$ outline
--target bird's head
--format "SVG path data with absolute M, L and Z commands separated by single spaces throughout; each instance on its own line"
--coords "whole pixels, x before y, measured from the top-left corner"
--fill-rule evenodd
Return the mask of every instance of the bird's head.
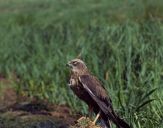
M 71 71 L 80 75 L 81 75 L 87 72 L 87 67 L 85 63 L 80 59 L 74 59 L 70 61 L 66 64 L 69 68 L 70 66 Z

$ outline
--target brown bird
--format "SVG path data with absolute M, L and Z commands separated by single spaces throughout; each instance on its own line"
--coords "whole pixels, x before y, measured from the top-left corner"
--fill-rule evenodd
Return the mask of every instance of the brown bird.
M 108 96 L 106 91 L 104 87 L 98 79 L 90 73 L 85 63 L 80 59 L 73 59 L 67 63 L 67 66 L 71 68 L 71 74 L 69 82 L 69 85 L 70 87 L 76 95 L 88 105 L 89 109 L 89 110 L 93 110 L 93 112 L 97 115 L 94 121 L 92 122 L 95 124 L 99 117 L 105 125 L 105 127 L 110 128 L 110 122 L 108 121 L 112 121 L 118 128 L 130 128 L 130 126 L 115 113 L 113 109 L 111 100 Z

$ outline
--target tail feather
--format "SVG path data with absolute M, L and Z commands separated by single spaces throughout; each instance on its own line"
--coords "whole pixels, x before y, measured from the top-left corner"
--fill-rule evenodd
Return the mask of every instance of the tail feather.
M 101 119 L 100 122 L 101 125 L 99 125 L 103 128 L 111 128 L 110 123 L 109 121 Z
M 116 116 L 116 122 L 118 123 L 118 127 L 121 128 L 130 128 L 129 124 L 127 123 L 117 115 Z

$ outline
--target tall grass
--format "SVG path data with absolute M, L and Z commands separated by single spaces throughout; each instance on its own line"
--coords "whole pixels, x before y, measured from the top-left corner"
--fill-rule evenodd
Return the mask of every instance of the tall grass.
M 32 1 L 23 1 L 18 0 L 14 1 L 9 0 L 7 1 L 1 1 L 0 24 L 0 73 L 7 77 L 14 73 L 20 80 L 17 84 L 16 90 L 20 93 L 25 92 L 32 97 L 37 97 L 43 99 L 47 99 L 51 102 L 61 104 L 67 104 L 76 110 L 84 113 L 88 112 L 85 104 L 78 100 L 67 86 L 68 70 L 65 66 L 67 61 L 76 57 L 80 53 L 91 71 L 95 75 L 102 81 L 107 89 L 115 107 L 119 114 L 123 115 L 134 128 L 161 128 L 163 124 L 162 122 L 163 112 L 163 65 L 163 25 L 161 21 L 162 15 L 162 1 L 155 2 L 155 4 L 151 1 L 128 1 L 124 2 L 103 0 L 101 2 L 90 0 L 77 1 L 73 0 L 67 1 L 60 1 L 54 0 L 40 1 L 36 0 Z

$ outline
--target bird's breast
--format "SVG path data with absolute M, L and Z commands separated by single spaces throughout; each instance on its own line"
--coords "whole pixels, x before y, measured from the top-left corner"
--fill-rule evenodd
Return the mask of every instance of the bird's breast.
M 69 81 L 69 85 L 73 92 L 81 99 L 83 99 L 84 96 L 85 98 L 85 93 L 86 93 L 83 87 L 79 81 L 78 78 L 78 76 L 74 75 L 72 75 Z
M 81 86 L 77 85 L 73 86 L 71 86 L 71 88 L 76 95 L 80 98 L 84 98 L 82 97 L 85 96 L 85 92 Z
M 71 86 L 75 86 L 77 83 L 75 79 L 71 78 L 69 81 L 69 84 L 68 84 L 71 88 Z

